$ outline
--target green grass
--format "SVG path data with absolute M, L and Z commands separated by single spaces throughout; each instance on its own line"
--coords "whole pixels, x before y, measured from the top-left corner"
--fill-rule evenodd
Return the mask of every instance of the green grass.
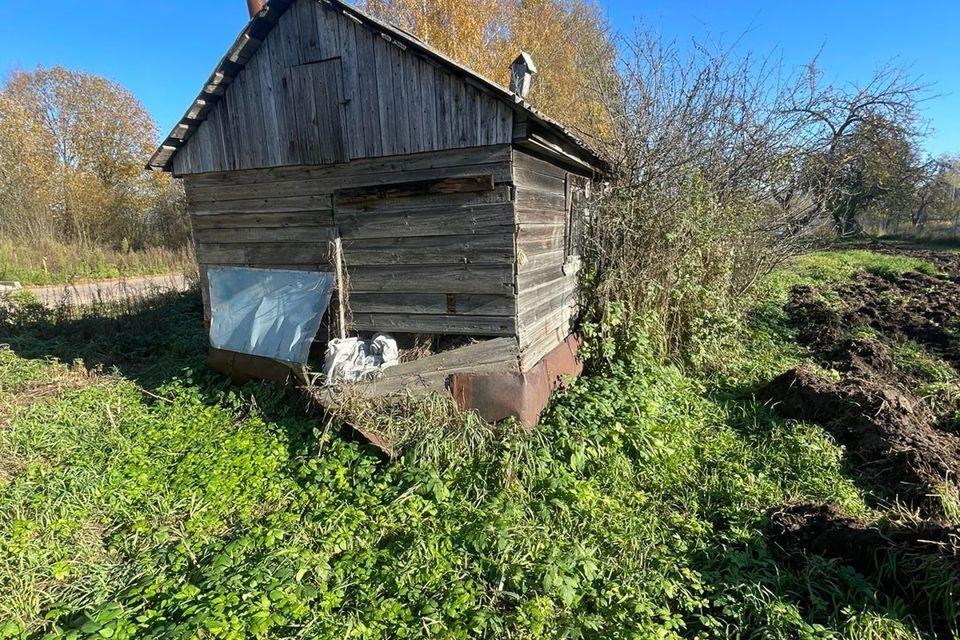
M 933 356 L 921 345 L 912 341 L 904 341 L 896 344 L 893 352 L 895 366 L 921 380 L 932 383 L 948 383 L 958 381 L 957 372 L 947 363 L 940 359 Z
M 795 335 L 783 308 L 794 286 L 814 287 L 829 305 L 842 306 L 845 302 L 829 287 L 853 280 L 861 272 L 895 276 L 910 272 L 934 274 L 938 271 L 933 264 L 910 256 L 882 254 L 863 250 L 817 252 L 796 257 L 785 267 L 769 275 L 749 301 L 745 329 L 725 345 L 725 354 L 718 364 L 719 379 L 714 378 L 714 383 L 723 386 L 749 387 L 759 380 L 767 380 L 786 369 L 808 361 L 809 353 L 795 343 Z M 863 327 L 851 327 L 852 335 L 865 332 Z
M 387 464 L 369 447 L 340 436 L 337 425 L 303 413 L 290 398 L 263 384 L 234 388 L 204 368 L 199 300 L 193 295 L 166 297 L 134 309 L 98 311 L 89 316 L 65 318 L 35 307 L 8 313 L 2 325 L 9 347 L 0 354 L 0 637 L 195 638 L 291 637 L 310 638 L 919 638 L 905 603 L 879 595 L 866 579 L 826 560 L 795 569 L 779 563 L 763 536 L 768 511 L 785 501 L 805 499 L 836 502 L 852 513 L 868 513 L 862 495 L 843 469 L 842 453 L 819 428 L 783 422 L 740 391 L 802 355 L 790 346 L 789 330 L 775 318 L 753 328 L 749 339 L 726 367 L 731 384 L 723 385 L 641 357 L 607 375 L 583 378 L 553 403 L 538 430 L 529 436 L 510 424 L 493 431 L 469 422 L 408 444 L 399 460 Z M 434 422 L 451 419 L 433 404 L 414 416 Z
M 934 265 L 928 262 L 911 256 L 883 254 L 862 250 L 821 252 L 807 254 L 794 259 L 788 268 L 780 270 L 769 278 L 763 293 L 777 299 L 784 299 L 790 288 L 797 285 L 805 285 L 817 287 L 850 280 L 859 272 L 863 271 L 874 274 L 894 276 L 910 272 L 918 272 L 934 275 L 939 272 Z
M 78 247 L 54 242 L 47 242 L 37 245 L 29 245 L 0 240 L 0 280 L 17 281 L 24 285 L 38 285 L 63 284 L 80 281 L 124 277 L 132 277 L 184 271 L 194 269 L 192 253 L 187 249 L 177 250 L 156 247 L 139 250 L 121 251 L 109 247 L 93 246 Z
M 918 382 L 914 390 L 917 396 L 924 399 L 936 415 L 945 415 L 943 422 L 945 427 L 960 430 L 960 412 L 955 408 L 960 407 L 960 376 L 951 365 L 932 355 L 921 345 L 912 341 L 904 341 L 895 345 L 893 352 L 895 368 L 909 375 Z M 952 420 L 949 416 L 952 411 L 953 415 Z

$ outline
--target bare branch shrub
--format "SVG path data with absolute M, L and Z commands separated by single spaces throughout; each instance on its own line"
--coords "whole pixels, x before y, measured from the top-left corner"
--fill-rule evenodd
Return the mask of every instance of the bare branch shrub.
M 615 168 L 610 185 L 597 199 L 587 253 L 591 319 L 602 326 L 602 316 L 618 312 L 617 339 L 624 340 L 639 326 L 657 342 L 653 346 L 662 355 L 690 353 L 692 347 L 722 337 L 736 303 L 762 275 L 804 247 L 817 230 L 809 215 L 815 203 L 797 187 L 795 178 L 804 150 L 796 147 L 802 122 L 787 109 L 797 88 L 795 80 L 782 77 L 778 60 L 736 56 L 729 50 L 696 46 L 687 54 L 650 31 L 639 31 L 634 39 L 623 44 L 619 83 L 596 86 L 615 128 L 606 143 Z
M 612 124 L 612 133 L 601 141 L 614 162 L 609 184 L 596 203 L 586 253 L 587 333 L 599 331 L 605 345 L 628 345 L 640 334 L 658 354 L 694 360 L 721 349 L 741 303 L 761 277 L 795 254 L 828 238 L 859 231 L 858 217 L 878 203 L 913 202 L 928 172 L 916 145 L 925 131 L 916 111 L 928 88 L 895 66 L 882 67 L 864 86 L 825 84 L 815 61 L 797 70 L 785 68 L 776 56 L 739 55 L 733 48 L 697 43 L 685 48 L 663 40 L 657 33 L 642 29 L 620 45 L 616 79 L 601 73 L 591 83 Z

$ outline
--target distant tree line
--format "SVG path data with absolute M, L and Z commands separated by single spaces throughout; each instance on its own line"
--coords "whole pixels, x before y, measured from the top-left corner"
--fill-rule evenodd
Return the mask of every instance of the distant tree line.
M 0 237 L 24 243 L 54 240 L 63 243 L 108 245 L 124 249 L 151 246 L 181 246 L 189 240 L 189 226 L 184 214 L 182 190 L 168 175 L 146 172 L 143 166 L 156 145 L 157 131 L 154 122 L 134 95 L 118 84 L 99 76 L 58 67 L 12 72 L 0 89 Z

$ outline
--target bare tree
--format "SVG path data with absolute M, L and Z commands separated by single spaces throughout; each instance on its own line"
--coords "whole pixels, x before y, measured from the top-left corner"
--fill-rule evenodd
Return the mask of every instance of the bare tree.
M 822 86 L 822 73 L 813 62 L 808 67 L 804 79 L 790 99 L 786 115 L 797 118 L 797 147 L 804 158 L 804 166 L 796 178 L 813 203 L 815 213 L 830 216 L 840 236 L 856 235 L 861 229 L 857 217 L 880 198 L 896 192 L 915 179 L 921 170 L 916 158 L 916 143 L 924 132 L 917 110 L 919 102 L 926 97 L 928 87 L 899 68 L 891 66 L 881 69 L 864 85 Z

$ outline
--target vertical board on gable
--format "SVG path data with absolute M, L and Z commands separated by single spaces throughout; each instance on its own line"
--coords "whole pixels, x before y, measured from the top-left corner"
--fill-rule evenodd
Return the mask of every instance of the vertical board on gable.
M 381 40 L 360 24 L 354 23 L 353 28 L 357 54 L 356 58 L 358 82 L 356 95 L 357 109 L 362 115 L 364 142 L 362 155 L 357 157 L 375 157 L 389 154 L 384 152 L 379 95 L 381 88 L 378 83 L 376 60 L 377 41 Z
M 409 153 L 409 126 L 408 105 L 404 97 L 404 74 L 403 61 L 405 54 L 399 47 L 386 40 L 382 39 L 386 46 L 385 66 L 383 70 L 391 79 L 390 91 L 385 95 L 381 91 L 381 99 L 386 99 L 390 105 L 392 132 L 394 141 L 393 154 L 398 155 Z
M 392 55 L 394 47 L 381 37 L 374 37 L 374 67 L 376 75 L 377 93 L 377 107 L 381 124 L 381 139 L 383 155 L 395 155 L 399 153 L 395 126 L 388 126 L 395 123 L 395 109 L 393 99 L 394 90 L 393 86 L 394 78 L 393 74 Z
M 438 67 L 435 71 L 436 109 L 438 144 L 439 148 L 450 148 L 454 146 L 453 128 L 451 119 L 452 107 L 451 75 Z
M 280 126 L 282 120 L 278 112 L 276 86 L 278 79 L 273 73 L 272 48 L 269 38 L 261 47 L 260 56 L 254 56 L 257 64 L 259 83 L 259 99 L 263 116 L 264 133 L 263 154 L 265 161 L 264 166 L 277 166 L 281 164 L 281 144 L 282 136 Z
M 298 29 L 300 63 L 316 62 L 325 59 L 320 43 L 321 39 L 318 30 L 318 18 L 323 12 L 315 11 L 314 2 L 295 2 L 288 13 L 295 16 Z
M 366 157 L 366 129 L 359 86 L 360 82 L 354 21 L 334 12 L 328 12 L 337 22 L 337 30 L 342 72 L 342 95 L 344 106 L 342 114 L 344 124 L 343 131 L 343 141 L 349 158 Z
M 256 166 L 265 166 L 269 164 L 268 156 L 265 151 L 266 141 L 265 117 L 260 95 L 260 79 L 259 68 L 262 63 L 262 59 L 254 59 L 249 62 L 247 66 L 240 74 L 244 77 L 243 88 L 243 100 L 245 115 L 243 133 L 247 141 L 249 162 Z
M 419 59 L 420 97 L 421 124 L 420 133 L 422 150 L 426 151 L 437 148 L 437 117 L 435 67 L 425 59 Z
M 422 101 L 420 95 L 420 68 L 418 58 L 412 55 L 406 54 L 402 56 L 404 76 L 403 98 L 406 106 L 409 132 L 409 143 L 408 152 L 415 153 L 424 151 L 422 128 Z
M 464 117 L 467 110 L 467 92 L 468 88 L 465 83 L 455 78 L 451 78 L 451 87 L 452 99 L 450 116 L 452 124 L 452 129 L 451 127 L 453 146 L 464 147 L 470 146 L 468 138 L 469 131 L 467 127 L 468 118 Z

